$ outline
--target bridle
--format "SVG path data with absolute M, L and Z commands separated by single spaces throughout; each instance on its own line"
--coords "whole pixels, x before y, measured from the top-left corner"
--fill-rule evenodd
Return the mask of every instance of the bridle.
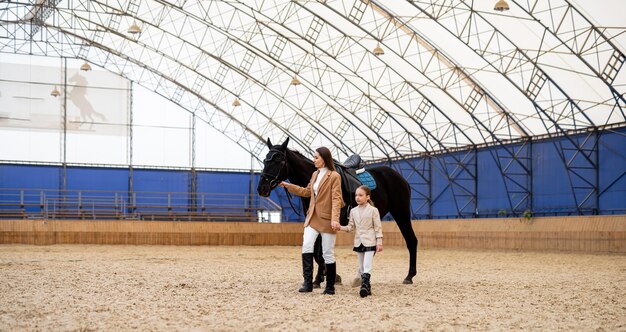
M 287 173 L 288 164 L 287 163 L 287 157 L 286 152 L 274 148 L 269 151 L 270 153 L 274 152 L 272 155 L 268 153 L 268 157 L 264 160 L 264 164 L 269 161 L 273 159 L 275 155 L 279 154 L 283 157 L 279 167 L 279 169 L 275 176 L 266 172 L 262 172 L 260 176 L 270 179 L 270 191 L 277 187 L 282 180 L 278 179 L 285 168 L 285 175 Z M 291 199 L 292 195 L 286 188 L 284 188 L 289 202 L 292 209 L 298 216 L 301 216 L 298 210 L 294 206 Z M 287 176 L 285 176 L 285 180 Z
M 282 160 L 280 164 L 278 172 L 274 175 L 266 172 L 263 172 L 260 174 L 270 180 L 270 190 L 273 190 L 282 180 L 279 179 L 281 174 L 284 171 L 282 170 L 287 168 L 287 158 L 286 153 L 280 150 L 276 149 L 270 149 L 270 153 L 275 152 L 269 156 L 264 160 L 264 164 L 267 162 L 272 160 L 277 153 L 283 156 Z

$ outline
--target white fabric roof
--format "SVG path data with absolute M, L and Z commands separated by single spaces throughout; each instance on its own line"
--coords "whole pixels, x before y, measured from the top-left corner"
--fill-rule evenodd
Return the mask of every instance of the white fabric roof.
M 489 144 L 499 144 L 540 135 L 555 135 L 626 122 L 626 75 L 623 68 L 625 23 L 615 25 L 611 15 L 625 12 L 625 2 L 607 1 L 599 11 L 591 1 L 578 3 L 560 0 L 508 1 L 511 9 L 502 13 L 492 10 L 496 1 L 186 1 L 118 1 L 33 0 L 0 3 L 0 52 L 81 58 L 134 81 L 170 99 L 257 156 L 264 149 L 267 136 L 277 143 L 290 135 L 293 147 L 307 152 L 320 145 L 332 146 L 338 159 L 357 152 L 367 160 L 395 158 Z M 134 21 L 143 29 L 137 36 L 126 31 Z M 372 53 L 377 44 L 384 49 L 384 56 Z M 295 76 L 302 82 L 299 86 L 289 84 Z M 242 106 L 232 106 L 234 98 L 240 99 Z

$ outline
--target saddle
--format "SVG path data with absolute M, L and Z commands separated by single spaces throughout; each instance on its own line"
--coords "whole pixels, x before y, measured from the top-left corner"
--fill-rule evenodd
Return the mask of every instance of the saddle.
M 340 224 L 344 226 L 348 224 L 349 212 L 356 205 L 356 201 L 354 199 L 354 194 L 356 190 L 362 183 L 357 173 L 363 172 L 363 163 L 361 157 L 358 155 L 354 154 L 347 159 L 343 164 L 335 161 L 336 171 L 340 174 L 341 178 L 342 197 L 345 204 L 340 213 Z

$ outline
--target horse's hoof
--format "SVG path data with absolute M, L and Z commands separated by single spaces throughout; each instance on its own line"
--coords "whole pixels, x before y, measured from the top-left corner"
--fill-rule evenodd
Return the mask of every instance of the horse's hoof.
M 342 282 L 342 277 L 341 279 L 340 275 L 336 274 L 336 283 L 341 284 Z
M 314 281 L 313 286 L 314 289 L 321 288 L 321 287 L 320 283 L 315 283 Z
M 355 277 L 352 282 L 351 286 L 354 287 L 359 287 L 361 284 L 361 278 L 359 277 Z
M 409 279 L 404 279 L 402 283 L 405 284 L 413 284 L 413 281 Z

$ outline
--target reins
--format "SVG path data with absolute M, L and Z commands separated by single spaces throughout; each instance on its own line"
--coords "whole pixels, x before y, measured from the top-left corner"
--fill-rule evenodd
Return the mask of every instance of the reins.
M 288 188 L 284 188 L 289 202 L 292 209 L 299 217 L 303 217 L 302 216 L 300 213 L 294 206 L 291 199 L 292 195 L 291 194 L 287 189 Z

